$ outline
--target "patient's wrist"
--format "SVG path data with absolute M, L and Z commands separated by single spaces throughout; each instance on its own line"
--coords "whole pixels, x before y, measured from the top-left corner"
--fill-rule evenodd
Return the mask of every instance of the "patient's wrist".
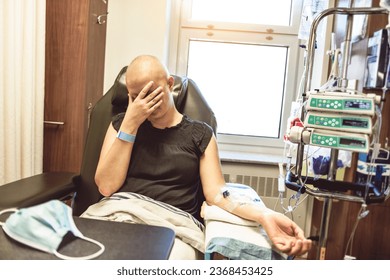
M 123 131 L 119 130 L 116 136 L 119 139 L 125 142 L 132 143 L 134 143 L 136 138 L 136 135 L 134 134 L 130 134 Z
M 254 212 L 256 212 L 255 217 L 256 215 L 255 221 L 259 223 L 259 224 L 263 224 L 265 220 L 266 220 L 268 216 L 273 214 L 276 212 L 268 208 L 259 207 L 255 207 Z

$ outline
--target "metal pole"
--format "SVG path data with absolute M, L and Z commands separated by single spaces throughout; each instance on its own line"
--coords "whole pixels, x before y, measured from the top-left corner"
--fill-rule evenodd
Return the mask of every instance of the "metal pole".
M 349 60 L 350 60 L 351 48 L 352 29 L 353 23 L 353 15 L 348 13 L 347 20 L 346 33 L 345 37 L 343 55 L 342 72 L 342 76 L 340 80 L 338 82 L 338 86 L 343 89 L 342 90 L 342 91 L 346 91 L 348 81 L 347 76 Z
M 326 198 L 324 202 L 321 222 L 319 240 L 319 246 L 318 259 L 323 260 L 326 258 L 326 249 L 328 233 L 332 204 L 332 199 Z M 348 14 L 347 21 L 346 32 L 344 44 L 343 58 L 342 69 L 342 76 L 338 83 L 342 90 L 345 91 L 347 87 L 347 73 L 350 54 L 352 30 L 353 16 L 354 15 Z M 338 154 L 338 150 L 331 149 L 329 170 L 327 179 L 331 182 L 335 180 L 337 169 Z
M 330 218 L 332 207 L 332 202 L 333 202 L 332 198 L 325 198 L 323 206 L 322 216 L 321 221 L 319 237 L 319 246 L 317 256 L 318 260 L 325 260 L 326 254 L 326 250 L 328 235 Z M 330 164 L 329 168 L 328 177 L 327 176 L 328 181 L 334 181 L 336 176 L 338 156 L 338 150 L 332 149 L 330 157 Z
M 324 200 L 321 224 L 319 235 L 319 243 L 317 255 L 317 259 L 321 260 L 325 260 L 326 254 L 326 248 L 328 236 L 329 228 L 329 224 L 332 205 L 332 199 L 328 198 L 325 198 Z

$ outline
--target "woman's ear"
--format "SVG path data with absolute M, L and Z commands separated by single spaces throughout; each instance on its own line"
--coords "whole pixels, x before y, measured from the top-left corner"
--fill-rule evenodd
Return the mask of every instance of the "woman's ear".
M 173 76 L 169 76 L 168 79 L 168 85 L 170 90 L 172 90 L 174 85 L 174 83 L 175 81 Z

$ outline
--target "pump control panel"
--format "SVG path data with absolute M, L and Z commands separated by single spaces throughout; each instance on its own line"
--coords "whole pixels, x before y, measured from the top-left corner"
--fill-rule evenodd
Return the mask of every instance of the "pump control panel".
M 349 114 L 353 114 L 368 115 L 373 116 L 375 112 L 375 105 L 376 99 L 371 97 L 348 95 L 339 95 L 333 94 L 320 93 L 316 94 L 310 94 L 306 106 L 307 111 L 315 110 L 313 111 L 332 112 L 337 112 Z
M 316 146 L 320 146 L 330 148 L 345 150 L 360 152 L 368 152 L 370 142 L 368 136 L 363 134 L 356 134 L 332 131 L 313 130 L 310 134 L 309 144 Z
M 372 120 L 370 116 L 358 116 L 346 114 L 340 114 L 322 113 L 314 111 L 311 111 L 307 113 L 304 123 L 305 127 L 309 127 L 327 129 L 342 131 L 350 132 L 354 132 L 366 134 L 372 134 Z

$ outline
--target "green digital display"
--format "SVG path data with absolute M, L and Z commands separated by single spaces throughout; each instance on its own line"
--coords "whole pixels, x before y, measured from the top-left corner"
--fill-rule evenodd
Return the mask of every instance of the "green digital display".
M 311 144 L 313 145 L 320 146 L 337 149 L 348 150 L 360 152 L 364 152 L 368 150 L 369 142 L 368 138 L 363 136 L 361 138 L 347 135 L 328 135 L 320 133 L 312 133 L 311 138 Z

